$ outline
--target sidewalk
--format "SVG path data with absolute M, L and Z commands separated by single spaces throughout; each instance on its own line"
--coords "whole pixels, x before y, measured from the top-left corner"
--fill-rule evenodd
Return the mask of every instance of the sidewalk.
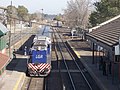
M 103 76 L 102 70 L 99 70 L 98 65 L 96 64 L 92 64 L 92 52 L 89 47 L 85 47 L 89 45 L 84 41 L 83 42 L 79 40 L 80 41 L 74 41 L 74 44 L 72 41 L 68 41 L 69 44 L 77 55 L 78 57 L 78 59 L 79 57 L 81 61 L 87 69 L 88 71 L 94 79 L 98 85 L 101 89 L 102 90 L 120 90 L 120 87 L 119 89 L 118 85 L 112 83 L 112 76 L 111 75 L 107 76 Z M 81 45 L 85 44 L 84 45 L 84 46 Z

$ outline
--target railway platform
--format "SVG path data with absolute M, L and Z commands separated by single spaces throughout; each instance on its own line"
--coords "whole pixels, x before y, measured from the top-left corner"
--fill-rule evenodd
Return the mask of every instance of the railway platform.
M 27 57 L 23 56 L 18 56 L 17 54 L 17 59 L 14 59 L 7 65 L 5 74 L 0 83 L 0 90 L 20 90 L 21 86 L 22 87 L 26 74 L 25 75 L 26 67 L 26 63 L 27 59 L 26 61 Z
M 38 26 L 34 26 L 33 28 L 32 26 L 32 32 L 32 33 L 31 33 L 29 35 L 29 31 L 30 33 L 31 31 L 29 30 L 28 35 L 27 32 L 25 36 L 24 36 L 20 39 L 18 38 L 16 42 L 14 43 L 16 44 L 11 45 L 10 50 L 9 47 L 6 51 L 7 56 L 9 56 L 11 58 L 8 65 L 4 67 L 7 69 L 5 71 L 0 77 L 0 90 L 21 90 L 23 84 L 26 76 L 27 62 L 27 60 L 28 56 L 24 55 L 24 47 L 27 46 L 27 52 L 28 50 L 29 49 L 31 45 L 32 39 L 35 36 L 31 36 L 31 34 L 34 33 L 36 33 L 38 29 Z M 14 55 L 13 54 L 14 48 L 15 50 L 16 58 L 13 58 Z M 18 30 L 17 28 L 16 30 Z
M 17 53 L 20 52 L 18 53 L 20 54 L 16 54 L 16 59 L 15 57 L 14 59 L 11 51 L 11 61 L 9 63 L 6 67 L 6 69 L 4 73 L 0 78 L 0 90 L 21 90 L 22 85 L 23 85 L 26 74 L 26 71 L 27 67 L 26 69 L 27 59 L 28 57 L 24 55 L 23 54 L 23 50 L 20 50 L 21 44 L 21 40 L 22 40 L 22 43 L 24 43 L 28 40 L 30 36 L 28 36 L 18 41 L 17 43 L 12 46 L 11 45 L 11 50 L 12 52 L 13 51 L 14 46 L 17 51 Z M 7 50 L 8 52 L 10 51 L 8 50 Z
M 86 41 L 76 40 L 68 40 L 69 45 L 71 46 L 73 50 L 84 65 L 93 78 L 96 82 L 98 86 L 99 86 L 101 90 L 120 90 L 120 89 L 119 85 L 112 82 L 112 75 L 110 75 L 104 76 L 102 70 L 99 70 L 99 68 L 97 64 L 92 64 L 92 51 L 91 51 L 89 46 Z

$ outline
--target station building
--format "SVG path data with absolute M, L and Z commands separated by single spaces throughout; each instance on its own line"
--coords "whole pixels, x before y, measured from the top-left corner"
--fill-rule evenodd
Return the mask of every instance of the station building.
M 114 82 L 118 82 L 119 84 L 120 78 L 120 15 L 117 16 L 107 21 L 102 23 L 97 26 L 90 29 L 88 30 L 90 31 L 86 36 L 87 39 L 91 46 L 92 50 L 92 63 L 97 65 L 98 64 L 100 69 L 100 66 L 102 66 L 103 74 L 109 77 L 112 77 L 112 81 Z

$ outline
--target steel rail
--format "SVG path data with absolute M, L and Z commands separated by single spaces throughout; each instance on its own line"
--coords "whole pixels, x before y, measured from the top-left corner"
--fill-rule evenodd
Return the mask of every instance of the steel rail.
M 76 61 L 75 58 L 70 51 L 66 44 L 64 43 L 67 49 L 67 50 L 69 53 L 71 57 L 74 61 L 76 65 L 83 77 L 90 89 L 91 90 L 93 90 L 89 82 L 84 74 Z
M 65 58 L 62 52 L 62 50 L 59 43 L 58 42 L 58 46 L 61 52 L 60 52 L 63 60 L 68 73 L 70 80 L 72 84 L 73 90 L 76 90 L 73 80 L 71 75 L 67 64 L 65 60 Z M 58 32 L 57 34 L 59 35 Z
M 58 63 L 59 63 L 58 59 L 59 61 L 59 57 L 57 56 L 59 56 L 57 48 L 57 43 L 56 45 L 57 39 L 57 38 L 55 34 L 54 30 L 53 28 L 53 32 L 52 37 L 54 45 L 53 49 L 54 49 L 57 61 L 57 67 L 59 71 L 60 77 L 61 82 L 60 80 L 62 90 L 66 90 L 64 89 L 64 85 L 61 73 L 60 67 Z M 44 86 L 43 90 L 47 90 L 47 86 L 48 88 L 47 83 L 47 78 L 44 78 Z
M 84 74 L 78 64 L 75 60 L 75 58 L 71 52 L 68 47 L 64 42 L 60 35 L 61 34 L 58 34 L 61 39 L 63 43 L 70 55 L 72 59 L 72 61 L 73 59 L 76 65 L 83 77 L 90 89 L 91 90 L 93 90 L 89 82 Z
M 55 45 L 54 49 L 55 47 L 55 52 L 57 60 L 57 66 L 59 70 L 61 83 L 62 85 L 62 89 L 64 90 L 64 85 L 61 72 L 59 64 L 59 63 L 58 59 L 59 60 L 58 56 L 58 52 L 57 47 L 55 43 L 55 40 L 56 39 L 56 43 L 57 42 L 57 38 L 55 34 L 55 31 L 53 29 L 54 35 L 55 39 L 53 41 Z
M 44 85 L 43 83 L 44 87 L 43 85 L 43 90 L 47 90 L 47 81 L 45 77 L 44 80 Z
M 29 82 L 27 86 L 27 90 L 31 89 L 30 88 L 31 83 L 32 79 L 32 77 L 31 77 Z

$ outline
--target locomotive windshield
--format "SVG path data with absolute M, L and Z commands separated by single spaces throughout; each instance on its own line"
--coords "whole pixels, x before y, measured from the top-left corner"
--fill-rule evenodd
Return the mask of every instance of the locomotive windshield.
M 47 44 L 46 40 L 39 40 L 35 42 L 32 48 L 36 50 L 46 50 L 47 48 Z
M 46 44 L 46 40 L 39 40 L 33 44 L 35 45 L 33 46 L 46 46 L 47 42 Z

